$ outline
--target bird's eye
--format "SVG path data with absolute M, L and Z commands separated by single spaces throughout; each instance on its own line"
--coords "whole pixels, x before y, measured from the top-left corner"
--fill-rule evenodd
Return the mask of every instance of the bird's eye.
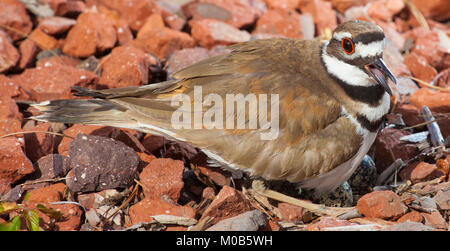
M 343 51 L 349 55 L 353 54 L 355 49 L 355 48 L 354 44 L 352 40 L 348 38 L 344 38 L 341 40 L 341 44 Z

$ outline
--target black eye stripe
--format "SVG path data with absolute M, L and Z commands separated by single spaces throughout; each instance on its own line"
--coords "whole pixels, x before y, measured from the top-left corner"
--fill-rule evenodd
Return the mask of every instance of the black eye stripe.
M 357 36 L 352 38 L 353 43 L 354 41 L 355 46 L 359 43 L 365 44 L 366 45 L 375 42 L 379 41 L 383 41 L 385 38 L 385 37 L 384 33 L 378 32 L 368 32 L 370 33 L 365 33 L 357 35 Z M 340 43 L 341 41 L 333 37 L 332 39 L 339 42 Z
M 381 41 L 385 39 L 385 35 L 383 33 L 379 32 L 370 32 L 368 33 L 364 33 L 357 36 L 353 39 L 353 40 L 355 44 L 360 42 L 364 44 L 369 44 L 376 41 Z
M 381 42 L 385 39 L 377 40 L 372 40 L 368 41 L 365 43 L 361 41 L 357 41 L 354 39 L 352 39 L 355 49 L 356 49 L 357 46 L 361 44 L 364 45 L 368 45 L 372 43 L 379 42 Z M 336 41 L 338 43 L 341 48 L 342 46 L 342 40 L 337 40 L 336 38 L 332 38 L 330 41 L 330 45 L 332 43 L 333 45 Z

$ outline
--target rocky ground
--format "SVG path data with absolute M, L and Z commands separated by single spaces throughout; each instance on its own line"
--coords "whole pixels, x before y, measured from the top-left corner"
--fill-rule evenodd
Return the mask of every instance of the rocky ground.
M 448 1 L 394 0 L 226 0 L 85 0 L 46 0 L 34 1 L 0 0 L 0 85 L 4 92 L 0 97 L 0 228 L 54 230 L 108 230 L 113 229 L 136 230 L 369 230 L 449 230 L 450 210 L 449 151 L 450 121 L 450 5 Z M 164 80 L 175 71 L 200 60 L 227 52 L 226 45 L 262 38 L 281 37 L 313 39 L 326 39 L 338 23 L 350 19 L 359 19 L 375 22 L 383 28 L 389 41 L 384 56 L 386 62 L 398 79 L 398 86 L 393 86 L 392 109 L 385 127 L 380 133 L 371 151 L 355 175 L 334 194 L 325 198 L 317 198 L 304 191 L 299 195 L 286 184 L 270 185 L 274 190 L 334 206 L 356 206 L 351 213 L 339 216 L 314 214 L 300 207 L 266 198 L 253 190 L 246 179 L 233 179 L 228 172 L 203 166 L 204 160 L 193 147 L 135 131 L 108 127 L 41 123 L 24 119 L 37 112 L 29 107 L 29 103 L 51 99 L 74 98 L 69 87 L 108 88 L 144 85 Z

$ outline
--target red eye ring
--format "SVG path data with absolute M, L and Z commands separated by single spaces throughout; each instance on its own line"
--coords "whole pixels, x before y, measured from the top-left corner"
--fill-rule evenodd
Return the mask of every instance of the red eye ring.
M 349 55 L 353 54 L 355 50 L 355 48 L 354 44 L 352 40 L 348 38 L 343 38 L 341 41 L 341 46 L 344 52 Z

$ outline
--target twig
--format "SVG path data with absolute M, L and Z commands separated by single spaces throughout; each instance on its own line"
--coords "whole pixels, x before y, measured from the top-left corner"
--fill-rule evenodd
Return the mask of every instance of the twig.
M 421 123 L 408 127 L 403 128 L 400 130 L 406 130 L 413 129 L 418 127 L 422 127 L 422 126 L 430 124 L 434 122 L 438 121 L 438 119 L 435 119 L 433 120 Z
M 64 178 L 47 179 L 38 180 L 32 181 L 28 181 L 22 184 L 19 184 L 19 186 L 23 186 L 36 184 L 49 182 L 53 182 L 62 181 L 67 179 L 67 177 L 62 177 Z
M 202 231 L 210 227 L 212 224 L 214 218 L 209 216 L 205 216 L 207 217 L 202 218 L 197 224 L 189 228 L 188 227 L 188 231 Z
M 445 71 L 442 71 L 436 75 L 430 83 L 430 85 L 436 86 L 435 85 L 435 84 L 439 78 L 441 78 L 443 75 L 444 77 Z
M 146 186 L 139 181 L 135 179 L 134 178 L 134 182 L 143 188 L 146 188 Z
M 138 230 L 142 228 L 147 229 L 149 229 L 153 231 L 158 231 L 165 230 L 166 227 L 163 225 L 153 220 L 154 221 L 148 222 L 140 222 L 133 225 L 129 227 L 123 229 L 117 230 L 112 230 L 115 231 L 134 231 Z
M 404 0 L 404 2 L 406 5 L 410 10 L 413 15 L 417 20 L 422 27 L 427 31 L 431 30 L 424 16 L 423 15 L 415 5 L 409 0 Z
M 384 185 L 386 181 L 390 180 L 389 179 L 393 173 L 397 172 L 398 168 L 402 167 L 404 164 L 402 160 L 403 159 L 396 159 L 393 163 L 380 174 L 377 179 L 376 184 L 378 186 Z
M 288 231 L 300 231 L 304 230 L 307 226 L 306 224 L 299 224 L 289 221 L 279 221 L 278 224 L 281 228 L 282 229 Z
M 424 122 L 408 127 L 403 128 L 400 130 L 406 130 L 413 129 L 415 128 L 424 126 L 434 122 L 436 122 L 440 120 L 444 119 L 450 116 L 450 113 L 432 113 L 433 117 L 434 116 L 439 118 L 435 118 L 432 120 Z M 422 114 L 421 114 L 417 116 L 419 116 L 424 118 L 426 116 Z
M 119 211 L 129 204 L 134 197 L 135 197 L 138 192 L 139 189 L 138 189 L 141 184 L 135 179 L 134 181 L 137 183 L 129 197 L 117 208 L 116 209 L 106 220 L 106 221 L 110 221 Z
M 256 207 L 267 215 L 270 219 L 274 219 L 275 217 L 279 219 L 282 218 L 281 214 L 277 208 L 271 205 L 266 197 L 254 192 L 248 190 L 244 187 L 242 187 L 242 191 L 244 195 L 245 196 L 251 201 L 249 202 L 254 202 L 254 206 Z
M 401 184 L 396 188 L 396 192 L 397 194 L 401 194 L 407 190 L 408 189 L 409 189 L 412 184 L 413 183 L 409 180 L 407 180 Z
M 155 216 L 151 216 L 155 221 L 161 224 L 175 225 L 186 226 L 192 226 L 197 224 L 198 223 L 197 220 L 191 218 L 178 216 L 170 215 L 153 215 Z
M 71 139 L 73 139 L 75 138 L 61 133 L 45 131 L 26 131 L 24 132 L 17 132 L 4 135 L 0 136 L 0 138 L 3 138 L 16 135 L 25 134 L 38 133 L 42 133 L 54 135 L 58 136 L 67 137 Z
M 255 180 L 252 184 L 252 189 L 256 192 L 269 198 L 302 207 L 318 215 L 328 215 L 337 216 L 345 213 L 354 209 L 354 207 L 328 207 L 324 205 L 320 204 L 316 204 L 309 202 L 300 200 L 283 194 L 266 188 L 261 180 Z
M 381 219 L 382 218 L 372 218 L 363 217 L 359 218 L 356 218 L 348 220 L 352 223 L 356 223 L 360 225 L 375 224 L 381 226 L 381 227 L 395 224 L 394 222 Z
M 437 90 L 446 92 L 450 92 L 450 89 L 448 88 L 440 87 L 432 85 L 420 79 L 416 78 L 412 76 L 404 76 L 407 77 L 420 83 L 430 88 L 435 89 Z
M 358 209 L 355 208 L 355 209 L 345 213 L 337 217 L 338 219 L 343 220 L 347 220 L 357 218 L 364 217 L 359 213 Z
M 351 225 L 345 226 L 329 227 L 321 228 L 322 231 L 379 231 L 383 229 L 383 226 L 382 226 L 378 224 L 365 224 L 363 225 Z
M 426 186 L 429 185 L 435 185 L 441 183 L 444 179 L 445 181 L 445 176 L 441 176 L 441 177 L 436 178 L 432 180 L 422 182 L 414 184 L 415 185 L 411 186 L 411 189 L 421 189 Z

